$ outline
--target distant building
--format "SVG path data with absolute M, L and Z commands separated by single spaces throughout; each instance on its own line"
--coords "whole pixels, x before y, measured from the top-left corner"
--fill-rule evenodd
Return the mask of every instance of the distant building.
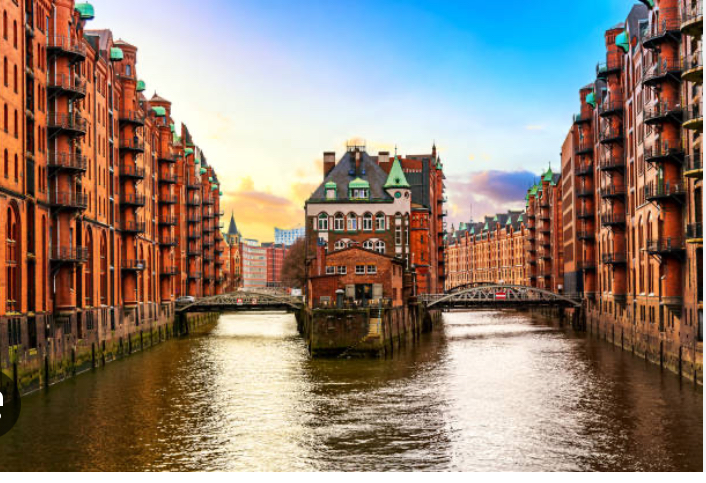
M 270 243 L 263 243 L 262 246 L 266 250 L 267 270 L 267 287 L 278 287 L 283 286 L 282 273 L 283 263 L 287 252 L 287 248 L 284 244 Z
M 299 227 L 287 230 L 280 229 L 275 227 L 275 239 L 274 243 L 287 246 L 290 246 L 299 239 L 305 236 L 305 227 Z
M 241 235 L 237 227 L 233 214 L 232 214 L 228 229 L 224 236 L 225 241 L 228 247 L 228 252 L 226 260 L 225 272 L 227 278 L 226 291 L 234 291 L 241 286 L 242 280 L 242 266 L 240 252 Z
M 240 252 L 242 263 L 242 288 L 263 288 L 267 286 L 267 252 L 266 248 L 261 247 L 258 241 L 253 239 L 243 239 L 240 246 Z

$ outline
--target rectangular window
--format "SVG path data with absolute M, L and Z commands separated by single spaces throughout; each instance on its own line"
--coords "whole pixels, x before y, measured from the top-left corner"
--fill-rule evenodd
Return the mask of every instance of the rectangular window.
M 402 229 L 401 225 L 397 225 L 395 228 L 395 244 L 398 246 L 402 245 Z
M 334 266 L 327 266 L 326 269 L 326 274 L 335 274 L 336 270 Z
M 339 266 L 338 269 L 338 273 L 342 275 L 348 274 L 347 273 L 347 267 L 345 266 Z
M 363 265 L 356 265 L 355 272 L 357 274 L 365 274 L 365 266 Z
M 374 265 L 368 265 L 367 268 L 367 273 L 370 274 L 376 274 L 377 272 L 377 267 Z

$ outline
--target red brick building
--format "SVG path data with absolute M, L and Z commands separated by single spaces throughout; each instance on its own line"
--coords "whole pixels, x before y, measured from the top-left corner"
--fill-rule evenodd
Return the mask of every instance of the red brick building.
M 262 248 L 264 248 L 266 252 L 267 268 L 267 287 L 283 287 L 282 271 L 284 260 L 287 252 L 287 248 L 284 244 L 270 243 L 262 243 Z
M 84 27 L 95 16 L 92 5 L 65 0 L 0 0 L 0 49 L 3 65 L 0 81 L 0 170 L 0 211 L 6 215 L 0 227 L 0 252 L 5 268 L 0 274 L 0 366 L 9 367 L 8 347 L 13 347 L 13 364 L 39 364 L 46 355 L 54 371 L 55 362 L 72 358 L 77 361 L 94 351 L 125 345 L 137 333 L 161 330 L 172 318 L 174 296 L 189 293 L 199 296 L 220 291 L 213 250 L 212 228 L 218 225 L 219 194 L 217 177 L 210 166 L 200 177 L 193 177 L 198 152 L 184 126 L 177 136 L 170 102 L 158 96 L 145 97 L 146 83 L 138 78 L 138 48 L 115 38 L 109 30 L 88 30 Z M 185 227 L 187 210 L 214 221 L 194 226 L 193 232 L 206 242 L 189 253 Z M 199 195 L 188 199 L 185 193 L 191 182 Z M 206 274 L 186 283 L 191 269 Z

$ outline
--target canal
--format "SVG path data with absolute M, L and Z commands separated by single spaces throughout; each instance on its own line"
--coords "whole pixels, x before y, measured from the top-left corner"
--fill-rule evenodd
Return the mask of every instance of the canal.
M 24 398 L 21 417 L 14 429 L 0 439 L 0 470 L 703 470 L 703 390 L 608 344 L 511 312 L 445 313 L 443 326 L 388 360 L 310 360 L 291 314 L 254 314 L 222 315 L 217 324 L 190 338 L 175 340 Z

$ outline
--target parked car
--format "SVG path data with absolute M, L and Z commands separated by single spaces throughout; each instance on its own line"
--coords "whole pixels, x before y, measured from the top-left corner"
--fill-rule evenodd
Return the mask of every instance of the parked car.
M 191 296 L 181 296 L 176 299 L 176 304 L 183 305 L 185 305 L 193 303 L 196 301 L 195 297 Z

